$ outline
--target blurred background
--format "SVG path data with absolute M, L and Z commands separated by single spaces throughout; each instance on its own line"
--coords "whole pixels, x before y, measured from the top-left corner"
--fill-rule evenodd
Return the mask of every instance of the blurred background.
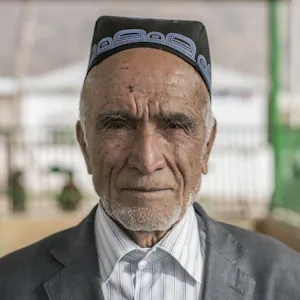
M 103 14 L 127 16 L 198 20 L 204 23 L 208 31 L 212 60 L 213 88 L 212 96 L 213 110 L 218 123 L 218 134 L 211 158 L 209 174 L 205 177 L 202 189 L 198 199 L 210 215 L 219 220 L 272 235 L 300 251 L 300 84 L 300 40 L 299 29 L 300 1 L 103 1 L 45 1 L 0 1 L 0 33 L 2 40 L 0 51 L 0 256 L 27 245 L 50 234 L 78 223 L 98 201 L 75 138 L 75 123 L 78 118 L 79 96 L 85 74 L 95 20 Z

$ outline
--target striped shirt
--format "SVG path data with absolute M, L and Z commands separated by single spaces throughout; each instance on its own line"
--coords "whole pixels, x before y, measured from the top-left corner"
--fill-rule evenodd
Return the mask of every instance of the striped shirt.
M 161 241 L 151 248 L 141 248 L 134 241 L 130 239 L 120 227 L 109 217 L 99 205 L 97 211 L 95 221 L 95 232 L 100 272 L 101 285 L 105 300 L 114 300 L 118 299 L 125 300 L 187 300 L 200 299 L 202 277 L 204 257 L 205 252 L 203 239 L 205 239 L 205 233 L 201 230 L 201 243 L 199 236 L 199 230 L 195 212 L 192 205 L 183 218 Z

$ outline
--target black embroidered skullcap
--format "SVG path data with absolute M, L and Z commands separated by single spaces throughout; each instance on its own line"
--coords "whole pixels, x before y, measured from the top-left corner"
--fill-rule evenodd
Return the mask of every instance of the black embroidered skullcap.
M 95 25 L 87 74 L 96 65 L 108 57 L 116 53 L 126 49 L 140 47 L 156 48 L 167 51 L 180 57 L 193 66 L 199 72 L 205 83 L 211 95 L 211 63 L 208 39 L 205 27 L 201 22 L 195 21 L 169 20 L 130 18 L 110 16 L 102 16 L 97 21 Z

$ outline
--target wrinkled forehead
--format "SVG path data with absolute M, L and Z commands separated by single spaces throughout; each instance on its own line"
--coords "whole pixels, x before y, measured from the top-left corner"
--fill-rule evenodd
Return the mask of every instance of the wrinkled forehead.
M 90 101 L 97 99 L 96 101 L 108 101 L 113 96 L 119 97 L 133 93 L 148 95 L 158 101 L 172 97 L 183 99 L 185 105 L 190 104 L 199 105 L 209 98 L 208 90 L 201 77 L 192 66 L 180 58 L 170 53 L 157 49 L 137 48 L 122 51 L 109 57 L 94 67 L 89 73 L 85 81 L 84 90 Z

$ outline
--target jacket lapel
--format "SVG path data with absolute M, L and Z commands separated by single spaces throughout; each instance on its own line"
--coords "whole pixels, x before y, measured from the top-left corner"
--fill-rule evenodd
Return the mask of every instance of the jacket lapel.
M 78 300 L 95 299 L 100 300 L 104 299 L 101 289 L 101 283 L 100 279 L 97 255 L 94 236 L 94 219 L 96 208 L 94 208 L 90 215 L 80 223 L 77 227 L 73 228 L 74 232 L 70 233 L 62 243 L 51 250 L 51 254 L 62 267 L 61 271 L 49 280 L 44 283 L 44 287 L 50 300 Z
M 246 253 L 246 251 L 237 239 L 224 227 L 220 223 L 216 222 L 208 217 L 199 204 L 195 203 L 194 206 L 198 216 L 199 228 L 205 228 L 206 236 L 206 251 L 203 283 L 202 298 L 200 299 L 209 300 L 221 300 L 225 299 L 238 300 L 248 300 L 252 299 L 255 288 L 255 280 L 240 268 L 242 258 Z

